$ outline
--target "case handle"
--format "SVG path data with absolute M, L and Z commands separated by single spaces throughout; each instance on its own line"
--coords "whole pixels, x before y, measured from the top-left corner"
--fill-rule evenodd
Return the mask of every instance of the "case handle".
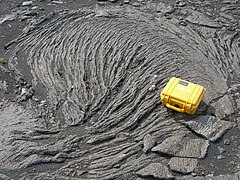
M 183 113 L 184 111 L 184 109 L 181 109 L 177 107 L 173 106 L 168 103 L 167 102 L 166 107 L 167 107 L 176 111 Z

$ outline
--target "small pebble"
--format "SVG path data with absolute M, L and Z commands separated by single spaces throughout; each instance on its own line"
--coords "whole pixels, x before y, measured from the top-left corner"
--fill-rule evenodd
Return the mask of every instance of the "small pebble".
M 154 77 L 153 75 L 154 79 L 158 78 L 158 75 L 154 75 Z
M 222 155 L 218 155 L 217 158 L 219 160 L 227 158 L 226 157 Z
M 29 82 L 26 86 L 26 88 L 28 88 L 32 87 L 32 84 L 30 83 Z
M 27 90 L 26 88 L 22 88 L 20 96 L 21 94 L 21 96 L 25 94 L 26 94 Z
M 38 8 L 38 6 L 34 6 L 30 9 L 33 10 L 39 9 Z
M 238 92 L 234 94 L 236 95 L 234 96 L 239 97 L 240 95 L 240 93 Z
M 156 90 L 156 85 L 151 85 L 151 87 L 149 87 L 149 91 L 153 91 Z
M 187 23 L 185 21 L 182 21 L 178 23 L 183 26 L 187 26 Z
M 193 173 L 190 174 L 194 177 L 198 175 L 197 174 L 193 172 Z
M 225 139 L 224 142 L 225 145 L 230 145 L 230 140 L 229 139 Z
M 181 2 L 177 5 L 180 7 L 182 7 L 186 5 L 186 3 L 185 2 Z
M 24 1 L 22 4 L 22 6 L 31 6 L 33 3 L 33 1 Z
M 218 147 L 219 153 L 221 154 L 225 152 L 226 152 L 226 150 L 219 146 Z
M 136 7 L 140 7 L 142 5 L 140 3 L 136 2 L 132 4 L 132 5 Z
M 52 1 L 52 3 L 59 4 L 63 4 L 63 1 Z
M 40 101 L 39 100 L 36 96 L 33 96 L 32 99 L 36 102 Z

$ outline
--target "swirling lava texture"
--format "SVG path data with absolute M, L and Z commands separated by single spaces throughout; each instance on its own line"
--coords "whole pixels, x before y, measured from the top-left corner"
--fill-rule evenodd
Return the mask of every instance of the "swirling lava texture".
M 227 91 L 230 82 L 239 76 L 238 62 L 239 56 L 237 52 L 236 37 L 219 33 L 214 35 L 219 38 L 204 37 L 192 26 L 182 26 L 172 20 L 168 20 L 161 17 L 155 17 L 135 11 L 113 10 L 108 16 L 101 16 L 93 11 L 85 10 L 57 14 L 52 19 L 39 23 L 37 28 L 19 38 L 19 43 L 17 47 L 18 54 L 27 54 L 27 62 L 32 78 L 33 86 L 42 91 L 46 99 L 49 112 L 54 112 L 54 119 L 49 118 L 44 121 L 51 128 L 59 128 L 63 130 L 70 129 L 63 140 L 57 140 L 47 147 L 46 140 L 41 143 L 33 141 L 27 154 L 34 157 L 31 161 L 23 160 L 14 167 L 23 168 L 39 163 L 63 162 L 63 160 L 68 159 L 64 166 L 54 172 L 63 176 L 78 176 L 78 173 L 73 173 L 75 169 L 80 169 L 85 178 L 98 178 L 102 179 L 115 178 L 144 167 L 154 159 L 164 161 L 163 157 L 156 158 L 156 154 L 142 154 L 142 141 L 145 135 L 150 133 L 157 141 L 173 135 L 183 135 L 191 133 L 186 127 L 174 119 L 174 116 L 158 103 L 161 90 L 170 77 L 175 76 L 201 84 L 207 88 L 207 93 L 203 101 L 208 105 Z M 27 70 L 22 72 L 18 62 L 20 57 L 12 59 L 11 64 L 20 74 L 26 74 Z M 86 147 L 81 149 L 81 144 L 85 144 Z M 18 157 L 22 157 L 24 153 L 20 153 Z M 155 85 L 157 89 L 150 90 Z M 45 150 L 50 153 L 40 153 Z
M 150 21 L 138 20 L 133 17 L 97 17 L 85 12 L 83 13 L 73 13 L 52 21 L 26 38 L 23 43 L 29 51 L 28 62 L 35 80 L 40 81 L 47 90 L 49 103 L 53 106 L 59 105 L 67 124 L 71 125 L 75 125 L 84 120 L 90 120 L 92 116 L 98 112 L 97 122 L 92 126 L 93 131 L 97 131 L 102 132 L 114 126 L 128 122 L 130 126 L 151 107 L 156 103 L 156 98 L 153 97 L 155 93 L 148 93 L 149 87 L 153 84 L 160 85 L 172 76 L 177 76 L 192 80 L 204 84 L 208 82 L 216 82 L 219 76 L 224 80 L 228 77 L 227 70 L 230 64 L 221 63 L 223 67 L 219 67 L 219 62 L 214 62 L 209 63 L 210 59 L 205 54 L 207 53 L 206 48 L 198 35 L 191 32 L 179 29 L 171 24 L 157 23 Z M 158 76 L 157 80 L 151 84 L 154 75 Z M 208 81 L 203 83 L 201 80 Z

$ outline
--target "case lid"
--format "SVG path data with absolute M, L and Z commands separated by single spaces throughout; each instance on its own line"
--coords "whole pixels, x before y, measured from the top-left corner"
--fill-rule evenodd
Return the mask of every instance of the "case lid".
M 174 77 L 172 78 L 171 78 L 166 86 L 163 90 L 161 94 L 165 96 L 168 96 L 172 98 L 170 99 L 175 99 L 180 101 L 183 103 L 188 103 L 194 106 L 198 105 L 201 100 L 203 95 L 205 92 L 205 88 L 199 85 L 183 80 L 179 78 Z

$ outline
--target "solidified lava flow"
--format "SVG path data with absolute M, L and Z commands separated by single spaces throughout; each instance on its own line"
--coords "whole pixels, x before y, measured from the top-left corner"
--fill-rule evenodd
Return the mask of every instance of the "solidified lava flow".
M 49 174 L 36 174 L 32 173 L 31 177 L 45 177 L 50 176 L 105 179 L 120 177 L 132 172 L 140 170 L 153 162 L 166 163 L 166 157 L 151 152 L 144 154 L 142 148 L 148 151 L 154 146 L 170 137 L 178 141 L 178 135 L 181 139 L 180 143 L 182 148 L 164 152 L 176 157 L 204 159 L 210 141 L 217 139 L 216 134 L 220 134 L 233 127 L 233 122 L 229 122 L 228 128 L 217 127 L 220 132 L 205 133 L 201 130 L 195 131 L 202 136 L 191 137 L 192 133 L 191 125 L 186 126 L 181 120 L 185 118 L 185 115 L 177 116 L 159 104 L 159 93 L 170 77 L 175 76 L 203 85 L 207 90 L 204 100 L 205 104 L 209 106 L 225 96 L 231 82 L 239 77 L 239 48 L 237 44 L 238 35 L 224 34 L 220 27 L 200 26 L 193 23 L 188 26 L 183 26 L 174 20 L 168 20 L 163 17 L 155 17 L 138 11 L 121 9 L 109 10 L 108 15 L 103 16 L 96 11 L 84 10 L 55 14 L 53 18 L 38 23 L 33 30 L 21 35 L 18 39 L 15 54 L 9 63 L 10 67 L 23 76 L 29 74 L 32 78 L 32 84 L 36 91 L 40 91 L 46 99 L 47 106 L 43 110 L 39 107 L 35 108 L 35 112 L 44 111 L 45 116 L 35 117 L 33 111 L 24 116 L 17 107 L 6 108 L 3 117 L 7 120 L 11 118 L 8 114 L 13 108 L 20 115 L 15 119 L 26 119 L 25 125 L 26 129 L 16 130 L 12 140 L 17 143 L 5 145 L 10 149 L 14 147 L 15 151 L 4 154 L 2 168 L 13 169 L 22 169 L 45 163 L 49 166 L 56 163 L 61 163 L 55 169 L 54 166 Z M 156 146 L 154 151 L 163 152 L 162 147 Z M 190 148 L 195 146 L 202 151 L 198 153 Z M 152 138 L 152 145 L 146 138 L 149 133 Z M 199 115 L 206 116 L 206 111 L 199 112 Z M 21 60 L 26 56 L 26 62 Z M 34 104 L 29 104 L 30 110 Z M 217 118 L 218 114 L 210 117 Z M 169 144 L 165 140 L 162 144 Z M 219 119 L 223 118 L 220 112 Z M 140 172 L 141 177 L 145 174 Z M 229 96 L 229 101 L 233 102 Z M 11 162 L 7 162 L 10 157 Z M 187 149 L 188 153 L 183 151 Z M 53 116 L 49 116 L 52 112 Z
M 128 16 L 104 17 L 95 17 L 94 14 L 86 12 L 74 12 L 53 20 L 49 23 L 23 39 L 20 45 L 24 45 L 24 51 L 29 49 L 28 56 L 28 63 L 31 69 L 35 83 L 41 83 L 47 91 L 47 96 L 50 104 L 54 107 L 58 106 L 63 114 L 67 125 L 75 125 L 85 120 L 89 121 L 94 114 L 98 113 L 97 121 L 92 127 L 93 131 L 103 131 L 126 121 L 132 124 L 136 122 L 137 117 L 130 117 L 133 115 L 139 116 L 155 104 L 156 99 L 153 93 L 147 93 L 154 75 L 157 75 L 155 84 L 159 84 L 172 76 L 179 76 L 188 79 L 192 79 L 203 84 L 212 83 L 216 83 L 220 84 L 218 78 L 213 78 L 220 76 L 222 81 L 227 79 L 227 72 L 232 63 L 223 60 L 221 63 L 212 61 L 211 64 L 206 51 L 207 46 L 199 36 L 186 29 L 181 29 L 169 23 L 160 21 L 156 22 L 145 19 Z M 142 113 L 131 113 L 138 110 L 143 111 Z M 222 90 L 225 84 L 221 84 Z M 144 99 L 146 104 L 142 104 Z

